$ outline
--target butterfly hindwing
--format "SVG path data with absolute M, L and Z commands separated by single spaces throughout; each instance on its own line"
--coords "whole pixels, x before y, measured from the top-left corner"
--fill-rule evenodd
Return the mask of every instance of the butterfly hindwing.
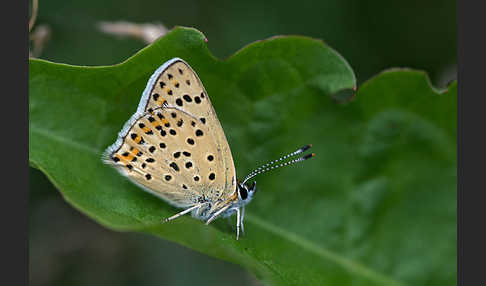
M 189 65 L 180 59 L 173 59 L 165 64 L 154 73 L 148 83 L 137 111 L 127 123 L 120 133 L 117 142 L 108 148 L 106 153 L 107 161 L 113 164 L 128 178 L 176 206 L 183 207 L 194 205 L 201 196 L 211 199 L 231 195 L 235 189 L 235 171 L 232 156 L 222 128 L 201 82 Z

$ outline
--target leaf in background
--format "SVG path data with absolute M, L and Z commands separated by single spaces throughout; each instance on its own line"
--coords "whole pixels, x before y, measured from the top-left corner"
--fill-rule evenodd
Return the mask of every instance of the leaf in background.
M 115 230 L 151 233 L 210 255 L 242 265 L 266 283 L 282 285 L 454 285 L 456 281 L 456 83 L 440 94 L 432 89 L 425 74 L 411 70 L 389 70 L 363 84 L 353 101 L 342 104 L 331 96 L 338 91 L 355 87 L 355 76 L 345 60 L 320 41 L 302 37 L 276 37 L 249 45 L 223 62 L 211 56 L 202 34 L 194 29 L 176 28 L 122 64 L 103 67 L 79 67 L 34 60 L 30 60 L 30 109 L 29 148 L 31 165 L 43 171 L 72 205 L 103 225 Z M 308 143 L 312 143 L 317 157 L 305 163 L 257 177 L 260 192 L 248 207 L 245 223 L 246 236 L 236 242 L 234 231 L 222 219 L 209 226 L 190 217 L 184 217 L 168 224 L 159 224 L 160 220 L 178 211 L 159 199 L 141 190 L 100 161 L 102 151 L 114 141 L 123 124 L 135 111 L 148 78 L 157 67 L 173 57 L 183 58 L 196 70 L 206 88 L 227 136 L 240 178 L 260 164 Z

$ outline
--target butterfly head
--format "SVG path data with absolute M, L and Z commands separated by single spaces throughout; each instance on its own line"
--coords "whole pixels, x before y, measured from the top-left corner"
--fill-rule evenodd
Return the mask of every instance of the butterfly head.
M 256 186 L 256 182 L 255 180 L 251 186 L 245 183 L 242 183 L 238 182 L 237 185 L 238 198 L 240 202 L 245 202 L 245 204 L 249 202 L 250 202 L 257 190 Z

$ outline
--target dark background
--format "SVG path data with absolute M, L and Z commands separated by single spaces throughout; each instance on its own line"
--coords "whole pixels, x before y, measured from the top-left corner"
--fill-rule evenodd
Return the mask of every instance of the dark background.
M 276 35 L 298 34 L 322 39 L 341 54 L 353 66 L 359 85 L 384 69 L 391 67 L 408 67 L 427 71 L 434 85 L 442 88 L 451 80 L 456 78 L 457 56 L 457 22 L 455 1 L 414 1 L 400 2 L 380 0 L 376 1 L 255 1 L 234 2 L 228 1 L 132 1 L 124 0 L 84 1 L 40 0 L 36 26 L 46 24 L 51 30 L 51 36 L 39 58 L 76 65 L 109 65 L 119 63 L 147 45 L 139 40 L 115 37 L 100 32 L 96 24 L 101 21 L 128 21 L 136 23 L 161 23 L 169 29 L 176 25 L 195 27 L 207 36 L 209 48 L 216 57 L 224 59 L 249 43 Z M 54 187 L 41 172 L 31 168 L 29 174 L 29 285 L 167 285 L 218 285 L 229 282 L 234 285 L 258 285 L 257 281 L 238 266 L 211 258 L 175 244 L 142 234 L 113 232 L 98 225 L 68 205 Z

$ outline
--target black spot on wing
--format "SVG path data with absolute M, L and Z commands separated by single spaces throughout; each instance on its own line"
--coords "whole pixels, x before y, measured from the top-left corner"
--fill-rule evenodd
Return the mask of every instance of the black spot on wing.
M 170 164 L 168 165 L 173 168 L 175 171 L 179 171 L 180 170 L 178 166 L 175 162 L 173 162 Z

